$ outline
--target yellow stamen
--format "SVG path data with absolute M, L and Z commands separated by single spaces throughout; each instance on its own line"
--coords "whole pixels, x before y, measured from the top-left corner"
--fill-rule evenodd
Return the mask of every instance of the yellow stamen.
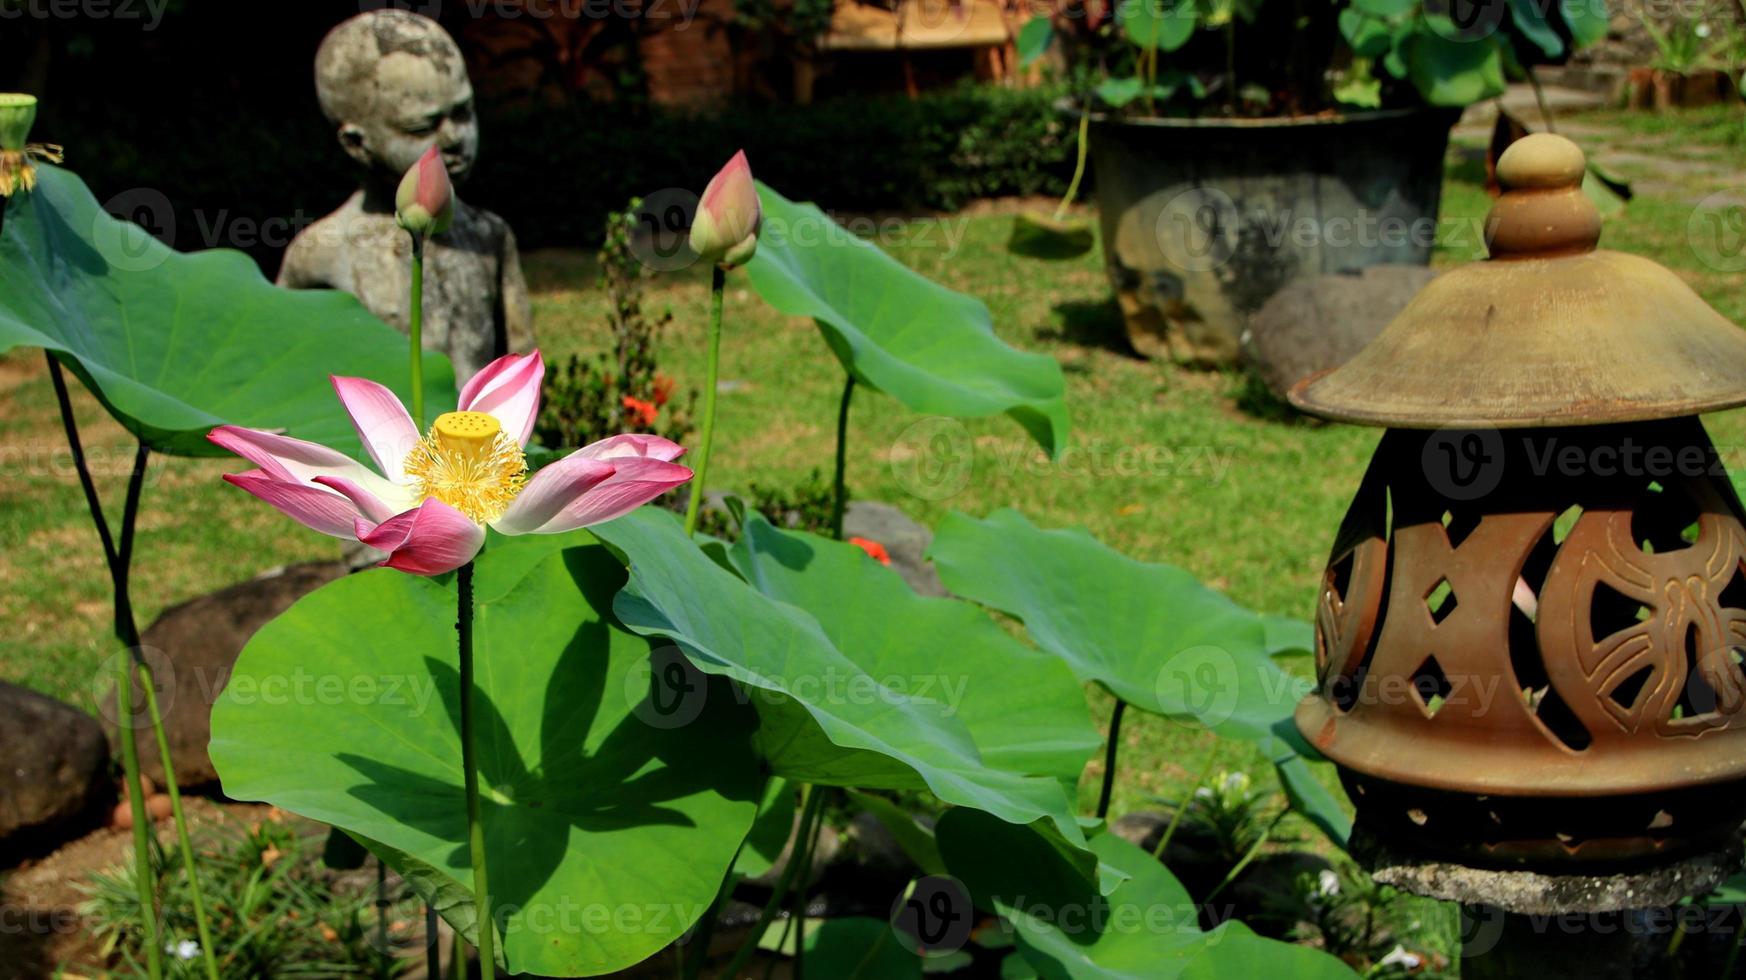
M 503 431 L 496 417 L 480 412 L 451 412 L 438 416 L 426 437 L 415 446 L 404 461 L 404 469 L 412 479 L 421 502 L 432 497 L 452 506 L 479 524 L 489 522 L 500 516 L 524 485 L 527 467 L 524 453 Z

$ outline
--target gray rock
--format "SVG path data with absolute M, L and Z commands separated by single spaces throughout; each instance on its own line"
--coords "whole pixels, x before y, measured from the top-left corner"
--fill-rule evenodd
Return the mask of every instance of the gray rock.
M 1365 268 L 1360 272 L 1297 279 L 1279 290 L 1256 314 L 1243 338 L 1244 360 L 1278 398 L 1284 399 L 1290 388 L 1305 377 L 1340 366 L 1353 357 L 1377 335 L 1437 273 L 1432 269 L 1410 265 L 1382 265 Z
M 0 681 L 0 856 L 58 842 L 95 823 L 113 798 L 113 788 L 107 777 L 109 756 L 101 725 L 86 712 L 25 688 Z
M 404 10 L 388 9 L 362 13 L 336 26 L 323 41 L 316 55 L 317 95 L 341 145 L 360 170 L 360 189 L 336 210 L 299 233 L 286 251 L 278 283 L 289 288 L 334 288 L 354 294 L 371 313 L 405 333 L 408 329 L 411 237 L 396 224 L 394 202 L 400 178 L 434 141 L 454 184 L 462 182 L 473 166 L 479 146 L 472 87 L 458 45 L 436 21 Z M 448 354 L 460 382 L 503 353 L 530 351 L 534 345 L 529 298 L 513 233 L 499 216 L 456 199 L 452 226 L 426 243 L 422 346 Z M 406 113 L 411 106 L 433 130 L 407 131 Z
M 844 537 L 865 537 L 883 545 L 889 554 L 892 568 L 920 595 L 941 597 L 949 595 L 925 554 L 932 537 L 931 531 L 907 516 L 901 509 L 889 504 L 875 501 L 853 500 L 847 506 L 844 516 Z
M 258 629 L 303 596 L 345 573 L 343 564 L 327 562 L 293 565 L 188 601 L 166 610 L 141 636 L 143 655 L 151 667 L 178 783 L 185 787 L 210 783 L 218 778 L 208 755 L 211 707 L 227 683 L 238 653 Z M 141 770 L 162 786 L 164 782 L 161 759 L 152 741 L 149 718 L 143 706 L 143 692 L 135 681 L 133 724 L 139 734 Z M 104 701 L 102 713 L 112 744 L 118 739 L 116 698 L 113 690 Z

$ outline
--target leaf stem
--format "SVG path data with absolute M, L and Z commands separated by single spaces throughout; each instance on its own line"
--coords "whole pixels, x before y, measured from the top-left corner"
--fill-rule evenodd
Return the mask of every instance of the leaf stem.
M 1069 207 L 1076 198 L 1085 172 L 1088 154 L 1089 96 L 1082 103 L 1078 127 L 1076 164 L 1074 174 L 1066 191 L 1054 213 L 1054 220 L 1058 222 L 1064 217 Z
M 424 241 L 422 234 L 412 233 L 409 319 L 411 402 L 411 413 L 418 431 L 422 434 L 425 430 L 424 391 L 422 376 L 422 320 L 424 261 L 423 257 Z
M 1255 858 L 1271 837 L 1272 832 L 1289 812 L 1289 808 L 1283 810 L 1270 822 L 1256 841 L 1226 875 L 1217 886 L 1206 895 L 1202 902 L 1208 903 L 1236 879 L 1240 874 Z
M 1106 744 L 1103 776 L 1100 796 L 1095 815 L 1100 819 L 1106 818 L 1110 807 L 1113 791 L 1121 727 L 1127 706 L 1127 702 L 1117 697 L 1112 714 Z
M 117 658 L 117 723 L 124 774 L 132 818 L 136 890 L 148 976 L 153 980 L 162 980 L 162 945 L 158 932 L 155 900 L 155 883 L 150 856 L 149 831 L 139 764 L 133 701 L 132 651 Z M 71 454 L 114 581 L 117 558 L 114 543 L 89 472 L 61 367 L 52 352 L 44 351 Z M 122 630 L 121 606 L 126 600 L 117 592 L 115 625 L 118 636 Z
M 440 932 L 436 913 L 433 907 L 427 904 L 424 909 L 426 952 L 426 975 L 429 980 L 441 980 Z
M 493 945 L 495 927 L 489 895 L 485 840 L 478 783 L 478 763 L 475 739 L 475 695 L 473 645 L 473 563 L 469 562 L 460 567 L 457 576 L 458 593 L 457 620 L 461 706 L 461 731 L 469 848 L 473 869 L 475 906 L 477 910 L 476 944 L 480 957 L 481 976 L 496 976 Z
M 1215 736 L 1214 744 L 1209 751 L 1201 772 L 1192 786 L 1177 805 L 1165 830 L 1153 852 L 1154 859 L 1162 860 L 1167 848 L 1177 829 L 1187 809 L 1192 803 L 1198 790 L 1205 784 L 1212 771 L 1217 755 L 1218 744 Z
M 851 400 L 856 382 L 852 374 L 845 379 L 838 413 L 832 522 L 833 536 L 838 540 L 842 540 L 844 535 L 844 518 L 847 496 L 845 482 L 846 460 L 846 442 Z
M 811 837 L 812 829 L 819 817 L 824 794 L 808 784 L 801 789 L 805 797 L 799 822 L 789 846 L 788 860 L 778 881 L 748 936 L 726 968 L 716 975 L 725 978 L 737 978 L 752 955 L 794 881 L 801 862 L 801 851 Z
M 696 529 L 706 481 L 715 424 L 720 352 L 721 321 L 725 286 L 725 270 L 719 265 L 712 267 L 711 304 L 708 328 L 706 383 L 704 395 L 704 413 L 694 478 L 691 483 L 684 527 L 687 536 L 693 535 Z

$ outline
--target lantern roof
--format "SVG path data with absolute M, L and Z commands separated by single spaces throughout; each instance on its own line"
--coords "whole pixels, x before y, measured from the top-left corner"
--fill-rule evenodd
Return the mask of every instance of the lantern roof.
M 1685 416 L 1746 404 L 1746 332 L 1715 311 L 1673 272 L 1646 258 L 1596 248 L 1601 233 L 1599 211 L 1582 189 L 1587 160 L 1574 142 L 1554 134 L 1532 134 L 1511 145 L 1498 161 L 1497 176 L 1505 190 L 1486 218 L 1485 235 L 1491 258 L 1449 271 L 1431 281 L 1371 343 L 1345 365 L 1303 380 L 1290 393 L 1290 402 L 1306 412 L 1341 421 L 1401 428 L 1565 426 L 1637 421 Z

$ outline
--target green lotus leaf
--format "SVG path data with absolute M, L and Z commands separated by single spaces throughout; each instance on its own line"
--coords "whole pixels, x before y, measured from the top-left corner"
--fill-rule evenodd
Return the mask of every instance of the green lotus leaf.
M 936 838 L 949 871 L 963 882 L 978 907 L 999 913 L 1015 933 L 1018 951 L 1034 974 L 1048 980 L 1170 980 L 1174 978 L 1280 977 L 1351 980 L 1356 974 L 1326 952 L 1258 937 L 1235 921 L 1210 932 L 1201 931 L 1198 906 L 1174 876 L 1147 852 L 1111 833 L 1100 833 L 1089 842 L 1103 864 L 1125 877 L 1105 898 L 1096 885 L 1046 841 L 1028 829 L 1000 823 L 972 810 L 952 810 L 941 817 Z M 1026 975 L 1016 968 L 1002 975 Z
M 766 302 L 787 315 L 812 317 L 845 370 L 859 382 L 888 394 L 915 412 L 954 417 L 983 417 L 1004 413 L 1013 418 L 1052 456 L 1064 447 L 1068 426 L 1062 370 L 1052 357 L 1012 349 L 994 334 L 990 312 L 981 301 L 930 281 L 840 226 L 814 205 L 792 202 L 767 186 L 759 185 L 764 222 L 755 258 L 745 267 L 751 284 Z
M 223 249 L 181 254 L 159 242 L 138 225 L 109 217 L 76 174 L 51 166 L 40 166 L 36 190 L 4 201 L 5 223 L 0 235 L 0 353 L 18 346 L 46 348 L 75 373 L 120 424 L 155 451 L 188 456 L 226 455 L 204 437 L 211 428 L 224 423 L 277 430 L 357 455 L 362 447 L 328 380 L 330 375 L 360 376 L 383 383 L 409 401 L 408 340 L 341 291 L 288 291 L 271 285 L 244 253 Z M 456 403 L 455 377 L 445 356 L 424 353 L 425 402 L 439 411 Z
M 1100 684 L 1124 701 L 1149 712 L 1202 724 L 1220 734 L 1256 744 L 1278 768 L 1288 793 L 1306 815 L 1338 841 L 1344 841 L 1351 824 L 1338 804 L 1299 758 L 1320 758 L 1299 734 L 1291 717 L 1305 685 L 1278 667 L 1269 654 L 1302 642 L 1302 629 L 1268 621 L 1202 584 L 1183 568 L 1137 561 L 1102 544 L 1081 529 L 1041 530 L 1015 511 L 1001 510 L 980 521 L 954 513 L 942 523 L 929 552 L 944 583 L 952 591 L 1020 619 L 1039 647 L 1062 658 L 1081 680 Z
M 566 976 L 607 974 L 643 960 L 684 933 L 712 902 L 758 807 L 764 783 L 750 745 L 751 715 L 722 688 L 678 721 L 661 711 L 651 696 L 650 643 L 619 626 L 609 608 L 626 575 L 618 559 L 598 545 L 535 556 L 536 548 L 487 549 L 477 565 L 475 637 L 479 758 L 486 850 L 505 966 L 513 971 Z M 228 796 L 266 802 L 339 827 L 364 839 L 438 905 L 463 934 L 476 924 L 462 782 L 453 575 L 437 581 L 383 569 L 342 578 L 305 597 L 251 638 L 213 710 L 211 754 Z
M 866 787 L 858 759 L 874 759 L 885 772 L 908 772 L 947 803 L 986 810 L 1012 823 L 1046 822 L 1070 846 L 1083 848 L 1083 835 L 1059 775 L 1035 775 L 998 768 L 985 759 L 970 725 L 948 704 L 896 686 L 892 677 L 938 676 L 942 666 L 919 655 L 910 660 L 880 661 L 890 652 L 881 646 L 839 647 L 831 631 L 805 609 L 766 595 L 692 546 L 673 514 L 647 507 L 628 516 L 593 529 L 597 536 L 630 557 L 631 579 L 613 606 L 619 620 L 636 633 L 674 640 L 699 671 L 737 680 L 757 708 L 762 729 L 779 729 L 780 739 L 761 729 L 758 742 L 781 763 L 773 771 L 794 780 Z M 997 744 L 996 758 L 1041 760 L 1055 759 L 1055 745 Z M 813 747 L 796 758 L 783 753 L 783 741 Z M 838 590 L 860 588 L 851 580 L 834 582 Z M 814 759 L 826 765 L 822 771 L 805 767 Z M 1015 686 L 999 689 L 1020 697 Z M 999 685 L 998 677 L 977 680 Z

